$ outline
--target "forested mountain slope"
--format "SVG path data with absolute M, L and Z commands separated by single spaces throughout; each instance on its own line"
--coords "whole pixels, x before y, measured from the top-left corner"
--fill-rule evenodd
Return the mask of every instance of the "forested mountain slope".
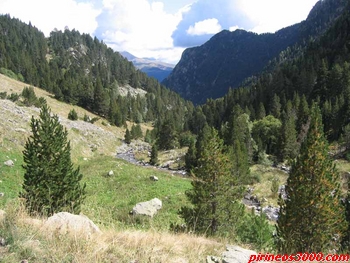
M 265 72 L 248 86 L 230 90 L 224 97 L 216 100 L 209 100 L 204 105 L 197 107 L 188 125 L 195 131 L 206 123 L 221 130 L 224 125 L 232 125 L 233 117 L 242 112 L 248 114 L 251 121 L 259 121 L 270 115 L 283 122 L 287 121 L 286 114 L 288 110 L 292 110 L 291 117 L 296 124 L 297 134 L 302 133 L 302 127 L 308 118 L 308 109 L 312 101 L 317 101 L 321 108 L 324 120 L 326 134 L 331 141 L 338 140 L 345 131 L 345 127 L 349 124 L 350 116 L 350 66 L 349 43 L 350 37 L 349 33 L 350 17 L 347 7 L 342 14 L 335 22 L 320 38 L 310 41 L 303 50 L 293 53 L 293 49 L 284 52 L 282 57 L 280 57 L 273 70 Z M 274 151 L 279 153 L 282 144 L 276 144 Z
M 280 30 L 273 34 L 257 34 L 240 30 L 232 32 L 225 30 L 215 35 L 207 42 L 201 46 L 187 49 L 184 52 L 181 59 L 172 72 L 163 82 L 167 87 L 177 92 L 185 98 L 197 103 L 204 103 L 207 98 L 216 98 L 221 97 L 226 94 L 229 88 L 236 88 L 247 78 L 253 75 L 259 74 L 267 65 L 269 61 L 278 56 L 280 52 L 295 45 L 304 46 L 310 38 L 316 38 L 322 34 L 334 21 L 340 14 L 344 8 L 346 1 L 342 0 L 324 0 L 318 2 L 311 11 L 307 19 L 302 22 Z
M 177 94 L 161 86 L 159 82 L 136 69 L 131 62 L 127 61 L 123 56 L 109 48 L 101 41 L 86 34 L 81 34 L 75 30 L 53 31 L 47 39 L 41 32 L 30 24 L 28 25 L 8 15 L 2 15 L 0 19 L 0 68 L 6 69 L 15 73 L 19 79 L 33 85 L 41 87 L 54 94 L 57 99 L 81 106 L 107 118 L 113 124 L 120 126 L 127 120 L 138 122 L 151 121 L 161 122 L 165 119 L 171 119 L 180 126 L 187 111 L 192 107 L 191 103 L 185 101 Z M 141 94 L 133 90 L 137 88 L 144 90 Z

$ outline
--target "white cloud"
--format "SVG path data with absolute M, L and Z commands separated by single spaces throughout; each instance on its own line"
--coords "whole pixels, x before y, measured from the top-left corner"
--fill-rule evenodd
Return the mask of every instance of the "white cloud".
M 292 0 L 294 1 L 286 0 L 238 0 L 241 9 L 245 12 L 248 17 L 254 21 L 255 25 L 253 28 L 249 28 L 245 29 L 258 33 L 274 32 L 280 29 L 300 22 L 306 19 L 308 14 L 312 8 L 318 0 Z
M 139 57 L 147 57 L 151 54 L 156 57 L 159 57 L 170 51 L 168 50 L 173 47 L 173 40 L 171 35 L 182 18 L 182 13 L 188 9 L 184 9 L 175 14 L 169 14 L 164 11 L 164 6 L 162 2 L 154 2 L 150 3 L 146 0 L 103 0 L 104 9 L 98 18 L 99 26 L 96 31 L 97 36 L 103 39 L 110 46 L 117 50 L 121 51 L 125 50 Z
M 236 25 L 237 26 L 231 26 L 229 29 L 229 31 L 233 32 L 234 31 L 238 29 L 240 29 L 240 27 Z
M 94 8 L 91 3 L 78 3 L 73 0 L 62 0 L 58 1 L 52 0 L 32 0 L 28 1 L 18 0 L 0 0 L 0 12 L 3 14 L 9 13 L 13 17 L 18 18 L 24 22 L 28 23 L 30 22 L 40 30 L 47 36 L 55 28 L 62 30 L 67 26 L 71 29 L 75 29 L 81 32 L 92 34 L 95 30 L 97 26 L 96 18 L 100 11 Z
M 174 8 L 165 8 L 174 5 L 174 0 L 0 0 L 0 13 L 4 14 L 8 13 L 26 23 L 30 22 L 48 36 L 53 29 L 63 30 L 67 25 L 69 29 L 75 29 L 83 33 L 88 33 L 102 40 L 115 50 L 121 51 L 125 50 L 139 57 L 154 57 L 172 63 L 177 62 L 185 47 L 201 45 L 213 35 L 223 29 L 235 30 L 241 28 L 259 33 L 272 32 L 304 20 L 317 0 L 193 0 L 191 5 L 186 6 L 174 13 Z M 192 0 L 182 0 L 175 5 L 180 7 L 180 2 L 184 4 Z
M 207 19 L 197 22 L 196 22 L 194 26 L 191 25 L 186 31 L 188 35 L 200 35 L 213 34 L 217 33 L 222 30 L 221 26 L 216 18 L 209 18 L 211 19 Z

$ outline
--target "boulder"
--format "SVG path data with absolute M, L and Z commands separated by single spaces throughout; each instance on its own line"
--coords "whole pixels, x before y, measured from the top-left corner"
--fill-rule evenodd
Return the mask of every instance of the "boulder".
M 4 162 L 4 165 L 9 166 L 14 166 L 14 162 L 12 160 L 8 160 Z
M 6 242 L 5 238 L 4 238 L 0 236 L 0 246 L 4 247 L 5 245 L 6 247 Z
M 132 214 L 135 215 L 144 215 L 152 217 L 156 214 L 158 210 L 162 208 L 162 201 L 157 198 L 155 198 L 149 201 L 139 203 L 135 205 L 132 211 Z
M 154 181 L 158 181 L 159 180 L 157 176 L 152 175 L 151 177 L 150 175 L 150 180 Z
M 228 245 L 226 246 L 226 250 L 223 254 L 222 263 L 245 263 L 249 262 L 250 256 L 253 255 L 257 255 L 257 253 L 255 251 L 242 248 L 238 246 L 234 246 Z
M 249 206 L 253 206 L 257 207 L 260 206 L 260 202 L 256 196 L 249 193 L 248 193 L 246 194 L 245 194 L 242 201 L 245 205 Z
M 279 216 L 279 208 L 277 207 L 267 206 L 263 208 L 262 211 L 267 217 L 270 221 L 277 221 Z
M 82 215 L 76 215 L 66 212 L 60 212 L 48 218 L 44 224 L 44 228 L 45 227 L 52 230 L 57 231 L 63 234 L 68 233 L 77 233 L 88 234 L 88 235 L 97 233 L 101 233 L 100 229 L 88 218 Z
M 279 185 L 278 194 L 283 198 L 281 199 L 287 200 L 288 197 L 286 191 L 286 187 L 285 185 L 281 185 L 280 187 Z

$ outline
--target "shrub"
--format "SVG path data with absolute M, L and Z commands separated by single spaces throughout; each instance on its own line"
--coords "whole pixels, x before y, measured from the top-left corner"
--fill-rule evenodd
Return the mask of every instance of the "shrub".
M 69 112 L 68 117 L 68 119 L 71 120 L 76 121 L 74 120 L 78 120 L 78 116 L 77 112 L 73 109 Z
M 22 90 L 22 94 L 21 94 L 24 99 L 23 104 L 24 102 L 24 105 L 29 107 L 35 104 L 36 103 L 38 103 L 38 99 L 34 91 L 34 88 L 32 87 L 26 87 Z
M 6 99 L 7 96 L 7 92 L 0 92 L 0 99 Z
M 20 96 L 16 93 L 11 93 L 8 97 L 7 95 L 7 99 L 13 101 L 14 102 L 18 101 Z

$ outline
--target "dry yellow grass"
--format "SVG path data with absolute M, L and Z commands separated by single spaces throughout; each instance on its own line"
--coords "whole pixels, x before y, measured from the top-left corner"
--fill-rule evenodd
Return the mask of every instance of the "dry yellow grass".
M 25 259 L 31 262 L 41 263 L 42 262 L 72 262 L 76 263 L 85 262 L 138 262 L 157 263 L 161 262 L 168 263 L 191 263 L 204 262 L 207 255 L 220 255 L 224 249 L 224 244 L 202 237 L 185 234 L 174 234 L 166 232 L 146 231 L 145 232 L 132 230 L 118 231 L 112 229 L 106 230 L 102 230 L 102 234 L 94 234 L 89 236 L 76 234 L 70 234 L 62 235 L 57 232 L 53 232 L 43 227 L 44 220 L 27 217 L 29 216 L 23 210 L 16 205 L 7 210 L 7 219 L 0 223 L 0 225 L 5 235 L 11 236 L 12 244 L 1 251 L 0 261 L 5 263 L 10 262 L 18 262 Z
M 120 140 L 124 138 L 125 129 L 114 126 L 106 125 L 108 121 L 101 119 L 93 124 L 85 122 L 81 120 L 75 121 L 68 120 L 68 113 L 74 108 L 80 119 L 86 114 L 92 118 L 97 117 L 96 115 L 80 107 L 60 102 L 53 98 L 53 95 L 39 88 L 33 87 L 37 97 L 42 97 L 46 99 L 48 105 L 54 114 L 58 115 L 62 123 L 67 129 L 73 150 L 72 155 L 73 159 L 89 157 L 95 153 L 110 155 L 115 155 L 116 147 L 120 144 Z M 32 107 L 21 107 L 10 101 L 6 100 L 1 100 L 0 112 L 3 121 L 0 125 L 0 144 L 4 138 L 15 137 L 19 147 L 23 146 L 26 139 L 30 133 L 30 119 L 32 115 L 37 118 L 39 113 L 39 109 Z M 0 74 L 0 92 L 7 92 L 8 95 L 12 93 L 20 94 L 25 86 L 29 85 L 12 79 L 4 75 Z

